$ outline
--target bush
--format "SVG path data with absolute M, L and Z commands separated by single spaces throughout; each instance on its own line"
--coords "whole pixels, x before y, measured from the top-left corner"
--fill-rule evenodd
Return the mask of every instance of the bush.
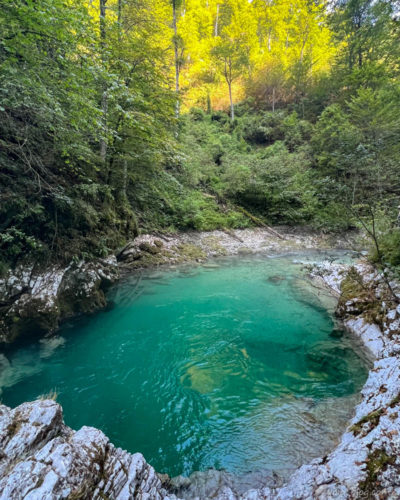
M 220 111 L 213 111 L 211 115 L 211 120 L 217 122 L 224 124 L 228 122 L 229 121 L 229 117 L 227 113 Z
M 283 120 L 282 127 L 284 134 L 284 139 L 285 143 L 290 151 L 294 151 L 303 144 L 307 142 L 311 139 L 313 127 L 312 127 L 311 123 L 304 120 L 299 120 L 297 115 L 298 114 L 294 112 Z
M 379 241 L 380 249 L 382 256 L 383 262 L 395 267 L 400 266 L 400 228 L 395 228 L 380 236 Z M 378 256 L 375 248 L 370 256 L 373 261 L 378 261 Z
M 212 196 L 206 196 L 194 190 L 185 198 L 179 206 L 179 218 L 181 229 L 192 229 L 202 231 L 208 231 L 216 229 L 245 227 L 250 224 L 243 214 L 230 210 L 222 211 Z
M 311 153 L 306 141 L 310 135 L 311 125 L 307 122 L 298 119 L 296 113 L 288 116 L 284 112 L 266 113 L 245 112 L 234 124 L 229 126 L 233 131 L 228 133 L 228 125 L 211 120 L 199 121 L 187 117 L 183 137 L 185 156 L 181 171 L 176 173 L 176 178 L 184 185 L 214 196 L 214 204 L 205 204 L 204 199 L 190 194 L 182 213 L 186 227 L 209 229 L 224 226 L 246 224 L 246 218 L 238 217 L 217 216 L 215 212 L 221 212 L 221 206 L 231 203 L 239 205 L 267 221 L 281 223 L 311 223 L 318 207 L 318 201 L 311 179 Z M 293 153 L 287 143 L 293 148 Z
M 190 117 L 195 121 L 203 121 L 206 117 L 207 116 L 205 112 L 200 108 L 192 108 L 190 111 Z
M 43 247 L 34 237 L 28 235 L 24 232 L 14 227 L 13 226 L 0 234 L 0 249 L 2 256 L 2 264 L 3 272 L 6 267 L 6 262 L 15 263 L 21 254 L 27 255 L 40 253 Z
M 268 145 L 272 144 L 277 140 L 281 140 L 284 138 L 282 126 L 283 116 L 281 113 L 264 113 L 260 114 L 253 114 L 245 115 L 241 120 L 239 124 L 242 134 L 245 140 L 253 144 Z

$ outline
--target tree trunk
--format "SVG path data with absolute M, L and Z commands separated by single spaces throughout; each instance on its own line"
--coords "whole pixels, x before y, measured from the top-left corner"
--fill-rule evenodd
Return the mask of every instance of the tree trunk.
M 218 35 L 218 31 L 219 15 L 219 3 L 217 3 L 216 19 L 215 24 L 214 36 L 217 37 Z
M 212 107 L 210 93 L 208 90 L 207 95 L 207 114 L 210 115 L 211 115 L 212 111 Z
M 99 21 L 100 25 L 100 34 L 101 48 L 103 49 L 105 48 L 106 34 L 106 28 L 105 24 L 106 18 L 106 6 L 107 0 L 100 0 L 100 17 Z
M 128 170 L 127 161 L 125 158 L 123 161 L 123 177 L 122 190 L 122 194 L 123 200 L 126 200 L 127 196 L 127 188 Z
M 230 112 L 231 122 L 233 122 L 235 117 L 234 114 L 234 107 L 232 95 L 232 80 L 233 82 L 232 73 L 232 62 L 229 58 L 225 58 L 224 65 L 224 74 L 226 81 L 228 85 L 229 92 L 230 108 Z
M 358 60 L 358 64 L 359 68 L 362 68 L 363 63 L 362 48 L 360 40 L 360 31 L 362 27 L 362 12 L 358 11 L 357 13 L 357 17 L 356 28 L 355 38 L 357 41 L 356 56 Z
M 107 120 L 108 102 L 107 89 L 104 89 L 102 96 L 101 105 L 102 111 L 103 133 L 105 134 L 107 130 Z M 107 141 L 105 137 L 100 138 L 100 154 L 101 160 L 104 164 L 106 162 L 107 152 Z
M 300 62 L 303 63 L 304 56 L 304 52 L 305 48 L 308 38 L 308 33 L 305 38 L 303 40 L 300 56 Z
M 118 0 L 118 10 L 117 14 L 118 18 L 117 17 L 118 29 L 118 40 L 120 43 L 121 39 L 121 32 L 122 14 L 122 1 L 124 0 Z
M 177 25 L 176 1 L 177 0 L 172 0 L 173 14 L 173 19 L 174 41 L 174 47 L 175 69 L 175 88 L 177 96 L 176 106 L 175 111 L 176 117 L 178 120 L 180 113 L 180 105 L 179 98 L 180 86 L 179 81 L 180 77 L 179 56 L 178 38 Z
M 230 102 L 230 111 L 231 121 L 233 122 L 235 117 L 234 112 L 234 107 L 232 95 L 232 82 L 230 81 L 228 81 L 229 94 Z
M 101 54 L 103 65 L 105 64 L 106 31 L 106 6 L 107 0 L 100 0 L 100 16 L 99 20 L 100 28 L 100 42 Z M 106 134 L 107 128 L 107 116 L 108 106 L 107 89 L 107 85 L 103 83 L 103 89 L 101 103 L 102 112 L 103 134 Z M 105 137 L 100 137 L 100 157 L 102 162 L 105 163 L 107 154 L 107 142 Z
M 272 112 L 275 112 L 275 87 L 273 87 L 272 94 Z

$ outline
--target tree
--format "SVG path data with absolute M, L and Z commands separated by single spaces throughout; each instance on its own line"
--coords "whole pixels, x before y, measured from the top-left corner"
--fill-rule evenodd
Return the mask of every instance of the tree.
M 350 71 L 356 68 L 361 69 L 367 63 L 380 61 L 386 64 L 396 64 L 399 55 L 398 42 L 395 35 L 396 26 L 395 13 L 395 3 L 384 0 L 337 0 L 332 17 L 332 24 L 338 40 L 347 42 L 342 52 L 344 61 Z
M 283 0 L 255 0 L 252 4 L 253 15 L 257 20 L 257 26 L 258 46 L 256 50 L 257 54 L 253 55 L 254 67 L 248 87 L 263 107 L 263 101 L 273 108 L 278 104 L 285 105 L 294 101 L 304 116 L 306 96 L 312 87 L 319 79 L 322 74 L 327 73 L 334 58 L 335 52 L 332 42 L 332 34 L 328 26 L 325 1 L 294 0 L 290 2 Z
M 397 91 L 384 89 L 376 91 L 361 88 L 345 107 L 335 104 L 325 109 L 317 125 L 313 139 L 313 143 L 317 161 L 317 166 L 320 176 L 332 180 L 329 184 L 327 196 L 330 200 L 340 204 L 346 208 L 349 220 L 374 215 L 379 207 L 385 205 L 388 213 L 396 210 L 400 193 L 397 158 L 400 149 L 396 138 L 400 133 L 400 121 L 394 105 L 399 100 Z
M 174 34 L 173 37 L 174 54 L 175 76 L 175 89 L 177 98 L 176 103 L 176 118 L 179 118 L 180 112 L 180 73 L 181 67 L 183 63 L 183 54 L 184 50 L 183 41 L 178 32 L 177 13 L 180 6 L 181 6 L 182 0 L 171 0 L 172 6 L 172 14 L 173 12 L 172 25 Z
M 223 76 L 228 86 L 231 122 L 235 118 L 232 88 L 233 83 L 250 65 L 250 59 L 251 45 L 249 32 L 251 32 L 251 18 L 249 15 L 249 7 L 237 0 L 229 0 L 221 5 L 222 14 L 221 12 L 219 35 L 215 37 L 211 53 L 213 61 Z
M 104 83 L 101 99 L 101 105 L 103 117 L 103 126 L 104 132 L 100 140 L 100 156 L 103 163 L 107 162 L 106 161 L 107 151 L 107 142 L 106 138 L 107 128 L 107 110 L 108 106 L 107 91 L 107 87 Z M 106 8 L 107 0 L 99 0 L 99 16 L 100 38 L 100 46 L 101 54 L 103 65 L 105 65 L 106 59 L 105 55 L 106 53 Z
M 174 103 L 169 87 L 170 61 L 164 56 L 170 48 L 170 29 L 167 25 L 168 3 L 149 0 L 102 0 L 98 2 L 71 0 L 40 0 L 33 2 L 16 0 L 1 6 L 0 13 L 0 187 L 2 193 L 2 203 L 0 209 L 0 246 L 3 258 L 10 261 L 20 258 L 28 249 L 48 259 L 70 258 L 74 255 L 104 255 L 124 237 L 135 232 L 135 220 L 132 209 L 137 197 L 137 189 L 132 179 L 138 172 L 161 169 L 165 151 L 172 148 L 171 133 Z
M 130 181 L 136 171 L 148 163 L 158 167 L 160 152 L 164 147 L 163 143 L 168 143 L 171 124 L 171 111 L 176 102 L 168 88 L 169 83 L 165 76 L 169 71 L 169 61 L 165 62 L 165 55 L 170 49 L 170 29 L 167 25 L 168 3 L 164 6 L 150 0 L 136 0 L 124 3 L 122 10 L 120 4 L 114 5 L 114 12 L 110 10 L 110 16 L 113 21 L 108 30 L 109 44 L 109 72 L 112 77 L 109 88 L 109 104 L 108 121 L 110 129 L 109 158 L 107 180 L 117 199 L 126 204 L 129 200 L 129 190 L 133 187 Z

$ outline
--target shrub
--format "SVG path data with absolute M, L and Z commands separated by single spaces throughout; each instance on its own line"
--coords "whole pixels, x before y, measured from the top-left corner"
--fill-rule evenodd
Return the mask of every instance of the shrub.
M 190 117 L 195 121 L 203 121 L 206 117 L 206 113 L 200 108 L 192 108 L 190 111 Z
M 283 115 L 280 113 L 266 113 L 259 114 L 253 114 L 245 115 L 241 120 L 239 125 L 245 140 L 254 144 L 271 144 L 277 140 L 283 139 L 282 121 Z
M 227 113 L 220 111 L 213 111 L 211 115 L 211 120 L 217 122 L 219 122 L 224 124 L 228 122 L 229 121 L 229 117 L 227 114 Z
M 383 262 L 387 263 L 393 266 L 400 266 L 400 228 L 395 228 L 380 236 L 379 241 L 380 250 L 382 254 Z M 371 254 L 371 259 L 374 261 L 378 261 L 378 257 L 375 248 Z
M 15 263 L 19 256 L 22 254 L 28 255 L 32 253 L 39 253 L 43 246 L 33 237 L 28 235 L 24 232 L 14 227 L 11 227 L 0 234 L 0 249 L 4 260 L 2 266 L 4 271 L 7 261 Z

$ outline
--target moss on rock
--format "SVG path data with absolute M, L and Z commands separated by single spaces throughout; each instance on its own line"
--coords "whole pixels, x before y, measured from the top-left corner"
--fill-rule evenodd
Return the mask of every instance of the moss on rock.
M 208 249 L 216 255 L 221 256 L 226 256 L 228 252 L 227 251 L 221 244 L 219 240 L 216 236 L 208 236 L 203 239 L 203 243 L 208 247 Z
M 155 255 L 161 252 L 161 246 L 163 245 L 160 246 L 157 244 L 152 245 L 151 243 L 147 242 L 143 242 L 139 244 L 139 249 L 144 252 L 148 253 L 152 255 Z
M 185 262 L 190 261 L 205 260 L 207 257 L 206 252 L 199 247 L 193 244 L 187 243 L 183 243 L 178 245 L 174 248 L 177 254 L 177 262 Z
M 360 482 L 360 491 L 366 495 L 366 498 L 373 498 L 373 493 L 379 489 L 379 482 L 378 478 L 381 472 L 389 465 L 393 465 L 396 461 L 396 457 L 388 455 L 385 450 L 380 449 L 376 449 L 369 455 L 366 463 L 367 467 L 367 475 L 364 481 Z
M 380 408 L 371 412 L 367 415 L 363 417 L 356 423 L 351 426 L 350 429 L 356 436 L 360 434 L 363 430 L 364 424 L 369 423 L 370 425 L 370 430 L 376 427 L 379 423 L 380 418 L 385 411 L 384 408 Z
M 374 288 L 371 284 L 364 283 L 362 277 L 358 271 L 352 266 L 343 280 L 341 284 L 341 293 L 336 311 L 339 317 L 363 315 L 366 322 L 382 325 L 385 316 L 382 306 L 382 302 L 376 296 Z

